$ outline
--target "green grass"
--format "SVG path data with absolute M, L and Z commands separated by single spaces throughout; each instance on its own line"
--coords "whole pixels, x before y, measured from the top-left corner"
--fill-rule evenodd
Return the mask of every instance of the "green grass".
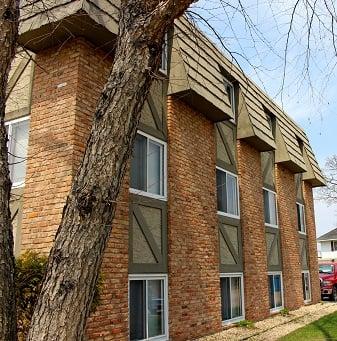
M 330 341 L 337 341 L 337 312 L 326 316 L 318 320 L 287 335 L 279 340 L 282 341 L 299 341 L 303 340 L 310 341 L 310 340 L 317 341 L 329 340 Z

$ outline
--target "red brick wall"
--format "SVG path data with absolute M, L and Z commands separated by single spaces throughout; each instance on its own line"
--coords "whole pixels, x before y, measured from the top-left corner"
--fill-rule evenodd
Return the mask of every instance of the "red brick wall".
M 62 214 L 62 210 L 74 175 L 83 155 L 96 103 L 112 62 L 103 52 L 81 39 L 75 39 L 57 48 L 52 48 L 37 54 L 37 64 L 33 87 L 27 172 L 24 198 L 22 236 L 22 250 L 33 249 L 46 253 L 50 251 Z M 128 185 L 126 180 L 120 198 L 111 238 L 103 260 L 102 271 L 104 281 L 102 293 L 102 304 L 88 322 L 88 334 L 91 340 L 124 340 L 128 338 L 128 229 L 129 225 L 128 210 Z M 57 84 L 65 85 L 58 89 Z
M 294 174 L 282 165 L 276 165 L 275 169 L 279 224 L 283 269 L 284 305 L 287 309 L 296 309 L 303 305 L 303 296 L 300 259 L 299 236 L 297 225 L 296 200 L 296 188 Z
M 168 182 L 169 196 L 168 213 L 169 287 L 169 313 L 170 337 L 174 340 L 181 340 L 194 339 L 201 336 L 219 331 L 221 327 L 219 262 L 216 198 L 216 182 L 215 169 L 216 165 L 215 148 L 215 136 L 214 125 L 201 114 L 191 109 L 181 101 L 171 98 L 168 102 Z
M 269 316 L 269 298 L 267 268 L 267 257 L 264 218 L 263 200 L 262 189 L 263 185 L 261 165 L 260 152 L 255 149 L 243 141 L 239 140 L 237 145 L 239 182 L 240 192 L 240 205 L 243 248 L 244 278 L 245 292 L 245 301 L 246 319 L 253 320 L 259 320 Z
M 318 268 L 318 256 L 317 252 L 316 229 L 315 222 L 314 205 L 312 187 L 309 182 L 303 181 L 303 193 L 305 205 L 305 215 L 307 232 L 308 248 L 308 254 L 310 274 L 311 281 L 312 299 L 312 303 L 318 303 L 321 299 L 320 288 Z

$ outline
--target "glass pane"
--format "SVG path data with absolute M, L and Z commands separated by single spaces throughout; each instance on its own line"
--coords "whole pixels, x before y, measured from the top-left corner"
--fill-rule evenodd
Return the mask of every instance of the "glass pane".
M 131 162 L 131 187 L 143 191 L 147 191 L 147 182 L 146 178 L 147 174 L 146 172 L 147 164 L 147 138 L 139 134 L 137 134 L 135 141 L 133 154 Z
M 265 223 L 271 224 L 270 223 L 270 219 L 269 202 L 269 192 L 265 190 L 263 190 L 264 207 Z
M 146 312 L 145 305 L 146 307 L 145 299 L 146 301 L 145 288 L 145 281 L 139 280 L 130 281 L 129 306 L 130 333 L 130 340 L 141 340 L 146 338 Z
M 300 207 L 300 213 L 301 227 L 302 229 L 301 230 L 302 232 L 306 232 L 305 225 L 305 216 L 304 207 L 302 204 Z
M 26 171 L 26 162 L 28 145 L 29 127 L 29 119 L 24 121 L 12 124 L 12 128 L 11 135 L 9 138 L 10 142 L 10 150 L 9 161 L 10 165 L 11 179 L 14 184 L 23 183 L 25 179 Z
M 227 184 L 226 182 L 227 188 L 227 213 L 238 216 L 238 204 L 237 185 L 237 181 L 236 177 L 231 175 L 227 173 Z
M 161 186 L 162 179 L 161 174 L 161 167 L 162 169 L 161 160 L 161 154 L 162 146 L 152 141 L 149 141 L 148 165 L 148 192 L 155 194 L 161 195 Z
M 165 334 L 164 327 L 164 305 L 163 284 L 163 280 L 150 280 L 146 283 L 148 283 L 148 333 L 149 333 L 148 337 L 153 337 Z
M 310 300 L 311 298 L 310 286 L 309 275 L 308 273 L 302 273 L 302 279 L 303 293 L 303 297 L 305 301 Z
M 276 308 L 275 307 L 274 290 L 274 286 L 273 275 L 268 275 L 269 283 L 269 293 L 270 305 L 270 309 Z
M 282 305 L 282 299 L 281 282 L 281 276 L 279 275 L 274 275 L 274 291 L 275 303 L 275 307 L 281 307 Z
M 217 192 L 217 207 L 218 211 L 224 212 L 228 211 L 226 209 L 227 204 L 226 201 L 227 201 L 226 196 L 226 173 L 218 169 L 216 171 Z
M 221 303 L 222 319 L 223 321 L 231 319 L 231 306 L 230 287 L 230 278 L 226 277 L 220 279 L 221 293 Z
M 242 316 L 241 297 L 241 278 L 239 277 L 232 277 L 231 280 L 231 292 L 232 312 L 232 318 L 234 318 Z
M 277 220 L 276 203 L 276 196 L 274 193 L 270 192 L 269 193 L 269 204 L 270 220 L 270 224 L 275 225 L 277 225 Z
M 301 219 L 300 215 L 301 215 L 300 209 L 300 205 L 298 204 L 296 204 L 297 212 L 297 217 L 298 231 L 301 231 Z

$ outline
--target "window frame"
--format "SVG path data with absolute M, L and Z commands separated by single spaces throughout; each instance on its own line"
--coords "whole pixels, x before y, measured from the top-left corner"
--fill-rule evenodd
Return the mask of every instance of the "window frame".
M 137 280 L 145 281 L 158 280 L 163 280 L 164 286 L 163 284 L 164 312 L 164 322 L 165 334 L 153 337 L 143 339 L 137 341 L 145 341 L 152 340 L 165 341 L 169 339 L 169 308 L 168 285 L 168 274 L 129 274 L 128 283 L 128 319 L 129 331 L 130 329 L 130 281 Z M 146 291 L 146 310 L 148 309 L 148 305 L 147 290 Z M 146 321 L 146 332 L 148 336 L 148 321 Z M 130 341 L 130 334 L 129 339 Z
M 266 192 L 274 194 L 275 198 L 275 202 L 276 220 L 277 224 L 276 225 L 274 224 L 267 223 L 266 220 L 265 212 L 264 211 L 264 216 L 265 226 L 273 228 L 279 228 L 279 224 L 278 209 L 278 205 L 277 194 L 276 192 L 265 187 L 262 187 L 263 191 L 268 191 Z M 269 210 L 271 209 L 268 206 Z M 263 195 L 263 199 L 264 201 L 264 197 Z M 269 205 L 269 200 L 268 203 Z
M 302 231 L 302 226 L 298 226 L 298 232 L 301 234 L 306 235 L 307 233 L 306 225 L 305 212 L 305 205 L 298 202 L 296 202 L 297 220 L 298 221 L 299 219 L 301 223 L 301 217 L 298 217 L 298 212 L 297 207 L 300 207 L 300 211 L 302 212 L 303 224 L 304 231 L 303 229 Z
M 219 170 L 232 176 L 236 179 L 236 185 L 237 199 L 237 203 L 238 215 L 236 215 L 217 210 L 217 214 L 223 216 L 236 219 L 240 219 L 240 197 L 239 188 L 238 175 L 231 172 L 221 167 L 217 166 L 216 165 L 216 170 Z M 227 178 L 227 175 L 226 177 L 226 200 L 228 204 Z M 217 189 L 216 189 L 217 191 L 219 190 Z
M 146 133 L 138 129 L 137 133 L 147 138 L 147 156 L 148 158 L 149 140 L 151 140 L 154 142 L 163 146 L 162 151 L 161 158 L 163 161 L 161 167 L 161 171 L 160 173 L 163 178 L 163 195 L 154 194 L 147 191 L 139 190 L 131 187 L 131 180 L 130 183 L 129 192 L 134 194 L 161 200 L 163 201 L 167 201 L 167 142 L 161 140 L 152 136 L 152 135 Z M 147 190 L 148 188 L 148 162 L 147 164 L 146 174 L 147 184 Z M 131 166 L 131 161 L 130 163 L 130 168 Z
M 302 282 L 303 280 L 303 275 L 307 275 L 308 277 L 309 288 L 309 292 L 310 298 L 308 299 L 304 299 L 304 303 L 307 304 L 311 302 L 312 300 L 312 293 L 311 284 L 310 271 L 308 270 L 302 270 Z M 303 282 L 302 285 L 303 287 Z
M 164 38 L 164 43 L 162 47 L 161 60 L 160 66 L 158 71 L 166 76 L 168 75 L 168 34 L 166 31 Z
M 27 115 L 22 117 L 6 121 L 4 122 L 5 127 L 8 126 L 8 134 L 7 149 L 9 153 L 11 153 L 12 145 L 12 140 L 11 142 L 10 137 L 12 134 L 12 125 L 17 123 L 25 121 L 30 120 L 30 115 Z M 26 178 L 24 181 L 18 182 L 12 182 L 12 186 L 12 190 L 14 188 L 21 188 L 25 186 L 25 184 Z M 9 168 L 10 172 L 12 167 L 14 166 L 9 164 Z M 28 155 L 28 145 L 27 147 L 27 157 Z M 11 181 L 12 181 L 12 177 L 10 174 L 10 177 Z M 29 129 L 28 131 L 28 139 L 29 137 Z M 10 154 L 9 156 L 8 154 L 8 162 L 9 160 Z
M 228 320 L 222 320 L 222 325 L 226 325 L 234 323 L 236 323 L 245 319 L 245 306 L 244 287 L 244 275 L 241 271 L 237 273 L 220 273 L 220 285 L 221 283 L 221 278 L 240 278 L 241 280 L 241 298 L 242 314 L 240 317 L 232 318 Z M 221 293 L 221 284 L 220 287 L 220 297 L 222 300 Z M 221 307 L 221 315 L 222 313 L 222 305 Z M 231 287 L 231 280 L 230 282 L 230 289 Z
M 284 308 L 284 293 L 283 282 L 283 278 L 282 271 L 269 271 L 268 274 L 268 296 L 269 294 L 269 276 L 271 276 L 280 275 L 281 285 L 281 294 L 282 304 L 280 307 L 270 308 L 270 312 L 273 313 L 274 313 L 278 312 Z M 274 278 L 273 280 L 273 286 L 274 284 Z M 275 299 L 275 294 L 274 296 L 274 301 Z M 274 290 L 275 292 L 275 289 Z

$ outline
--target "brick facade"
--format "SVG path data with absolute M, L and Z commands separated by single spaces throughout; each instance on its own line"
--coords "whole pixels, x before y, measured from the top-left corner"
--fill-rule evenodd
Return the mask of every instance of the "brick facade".
M 168 247 L 169 336 L 173 340 L 183 340 L 192 339 L 221 331 L 221 314 L 218 229 L 216 193 L 216 145 L 214 124 L 203 115 L 176 98 L 170 97 L 168 101 L 167 125 L 168 129 Z M 33 87 L 27 172 L 24 196 L 22 235 L 22 250 L 32 249 L 47 253 L 50 249 L 61 218 L 63 206 L 74 175 L 84 152 L 96 102 L 112 61 L 101 51 L 82 39 L 74 39 L 57 48 L 52 48 L 38 53 Z M 270 316 L 267 268 L 267 257 L 262 189 L 263 185 L 260 152 L 246 142 L 238 141 L 237 145 L 244 272 L 245 302 L 245 317 L 250 320 L 259 320 Z M 111 236 L 104 258 L 102 268 L 103 279 L 102 304 L 88 321 L 87 334 L 89 340 L 128 340 L 128 275 L 129 185 L 127 176 L 121 193 Z M 276 181 L 283 267 L 285 306 L 292 309 L 303 305 L 298 235 L 296 220 L 296 196 L 294 174 L 283 167 L 276 167 Z M 304 181 L 304 194 L 309 250 L 309 260 L 313 302 L 318 302 L 320 296 L 317 269 L 316 239 L 311 185 Z
M 304 181 L 303 184 L 303 194 L 305 205 L 305 216 L 307 233 L 308 247 L 308 254 L 310 274 L 311 284 L 312 299 L 312 303 L 316 303 L 321 300 L 320 287 L 318 268 L 318 257 L 317 248 L 316 229 L 315 225 L 314 204 L 312 186 L 308 182 Z
M 277 164 L 275 167 L 275 171 L 278 211 L 279 224 L 281 244 L 282 262 L 283 269 L 282 273 L 283 277 L 284 299 L 284 306 L 289 309 L 296 309 L 303 305 L 303 297 L 301 271 L 299 240 L 299 234 L 297 226 L 296 199 L 296 188 L 294 174 L 282 165 Z
M 201 114 L 191 109 L 183 102 L 171 98 L 168 102 L 168 184 L 169 188 L 168 225 L 169 259 L 169 303 L 170 337 L 174 340 L 183 340 L 192 339 L 219 331 L 221 327 L 220 288 L 216 196 L 216 182 L 215 173 L 216 165 L 214 125 Z
M 245 305 L 246 319 L 253 320 L 259 320 L 269 316 L 269 297 L 268 286 L 267 263 L 267 255 L 265 234 L 264 215 L 262 189 L 263 185 L 261 165 L 261 157 L 259 152 L 245 142 L 239 141 L 237 145 L 240 198 L 240 203 L 243 249 L 244 277 L 245 291 Z
M 76 39 L 56 48 L 49 49 L 38 54 L 32 97 L 32 107 L 30 121 L 30 133 L 27 171 L 24 198 L 22 234 L 22 250 L 32 249 L 45 253 L 49 252 L 62 215 L 62 210 L 74 175 L 83 155 L 96 103 L 112 62 L 106 55 L 82 39 Z M 121 193 L 111 236 L 102 266 L 102 274 L 104 281 L 102 292 L 102 304 L 88 321 L 88 335 L 90 340 L 126 340 L 128 333 L 128 229 L 129 225 L 128 184 L 126 180 Z

